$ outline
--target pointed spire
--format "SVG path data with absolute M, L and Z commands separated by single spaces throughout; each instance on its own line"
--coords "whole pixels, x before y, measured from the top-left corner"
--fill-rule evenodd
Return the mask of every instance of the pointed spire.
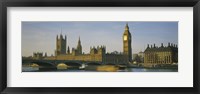
M 126 22 L 126 27 L 128 27 L 128 22 Z
M 80 37 L 79 35 L 78 45 L 81 45 Z
M 77 49 L 80 55 L 81 53 L 82 55 L 82 48 L 80 38 L 80 37 L 79 35 L 78 46 L 77 44 Z
M 67 53 L 70 54 L 70 49 L 68 45 L 68 48 Z
M 61 33 L 60 35 L 60 39 L 63 39 L 63 37 Z
M 126 23 L 125 30 L 128 31 L 129 29 L 128 23 Z
M 61 28 L 60 39 L 63 39 L 62 32 L 62 26 Z

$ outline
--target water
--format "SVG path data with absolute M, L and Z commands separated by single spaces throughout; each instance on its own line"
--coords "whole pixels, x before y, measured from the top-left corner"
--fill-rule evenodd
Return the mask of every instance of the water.
M 156 69 L 142 68 L 128 68 L 130 69 L 126 69 L 130 72 L 178 72 L 178 69 Z
M 123 70 L 118 70 L 118 72 L 178 72 L 178 69 L 157 69 L 143 68 L 127 68 Z M 61 70 L 63 69 L 56 69 L 58 70 L 54 70 L 44 71 L 47 72 L 100 72 L 98 71 L 85 70 L 71 69 L 67 69 Z M 22 72 L 40 72 L 38 67 L 22 67 Z

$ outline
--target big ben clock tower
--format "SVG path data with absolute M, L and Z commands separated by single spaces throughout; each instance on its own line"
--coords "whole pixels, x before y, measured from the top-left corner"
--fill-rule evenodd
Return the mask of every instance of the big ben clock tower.
M 132 54 L 131 41 L 131 33 L 129 31 L 128 22 L 125 27 L 125 30 L 123 34 L 123 51 L 124 55 L 127 55 L 128 61 L 131 62 L 132 60 Z

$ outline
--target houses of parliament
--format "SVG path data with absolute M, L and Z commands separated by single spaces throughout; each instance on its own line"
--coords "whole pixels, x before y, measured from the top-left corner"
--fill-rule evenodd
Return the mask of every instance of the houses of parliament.
M 84 54 L 82 50 L 81 40 L 79 36 L 79 39 L 77 45 L 77 47 L 70 50 L 70 46 L 67 46 L 67 39 L 66 35 L 64 36 L 61 34 L 56 36 L 56 45 L 55 56 L 47 56 L 46 53 L 44 57 L 41 57 L 41 59 L 50 60 L 71 60 L 75 61 L 90 62 L 95 62 L 120 64 L 126 64 L 132 61 L 132 55 L 131 38 L 131 33 L 129 32 L 129 28 L 128 24 L 126 24 L 124 32 L 122 37 L 123 41 L 123 53 L 106 53 L 106 46 L 104 46 L 90 47 L 90 51 L 88 54 Z M 43 55 L 41 55 L 41 53 L 34 53 L 33 59 L 34 57 L 38 59 Z
M 72 61 L 91 62 L 97 62 L 105 64 L 110 64 L 108 63 L 115 64 L 127 64 L 133 61 L 132 58 L 132 49 L 131 44 L 132 38 L 131 33 L 130 33 L 128 24 L 126 24 L 124 32 L 122 36 L 123 48 L 123 52 L 121 53 L 106 53 L 106 46 L 104 46 L 90 47 L 90 51 L 88 54 L 84 54 L 82 50 L 81 40 L 79 36 L 77 47 L 73 48 L 70 51 L 70 46 L 67 46 L 67 39 L 66 35 L 64 36 L 61 34 L 56 36 L 56 43 L 55 56 L 47 56 L 46 52 L 44 56 L 43 57 L 43 53 L 33 53 L 33 55 L 32 59 L 36 59 L 53 60 L 67 60 Z M 167 64 L 178 63 L 178 49 L 177 45 L 168 43 L 168 46 L 163 46 L 163 44 L 162 42 L 160 47 L 153 46 L 151 44 L 151 47 L 148 45 L 144 52 L 144 62 L 143 60 L 144 65 L 161 64 Z

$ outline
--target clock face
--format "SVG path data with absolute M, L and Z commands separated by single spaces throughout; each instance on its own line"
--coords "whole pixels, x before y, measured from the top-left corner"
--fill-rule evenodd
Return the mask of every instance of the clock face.
M 127 40 L 127 36 L 125 34 L 124 39 L 125 40 Z

